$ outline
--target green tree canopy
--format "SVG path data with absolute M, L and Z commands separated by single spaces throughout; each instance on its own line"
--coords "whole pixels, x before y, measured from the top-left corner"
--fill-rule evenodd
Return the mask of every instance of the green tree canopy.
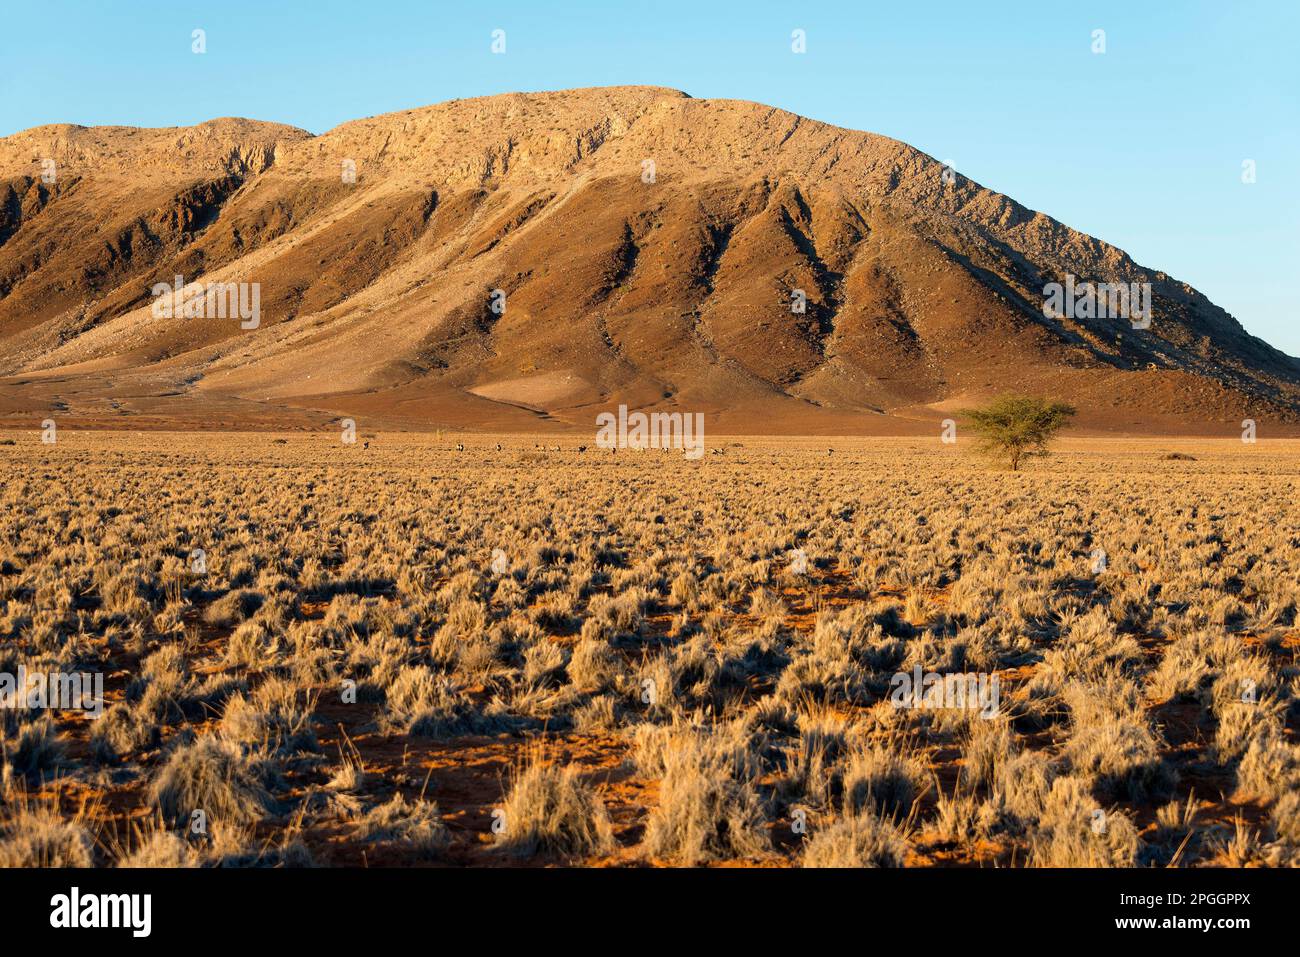
M 1065 403 L 1049 401 L 1039 397 L 1007 395 L 996 399 L 986 407 L 962 410 L 959 414 L 970 420 L 974 431 L 981 439 L 980 450 L 1007 461 L 1013 471 L 1018 470 L 1024 457 L 1049 455 L 1047 444 L 1076 412 L 1075 408 Z

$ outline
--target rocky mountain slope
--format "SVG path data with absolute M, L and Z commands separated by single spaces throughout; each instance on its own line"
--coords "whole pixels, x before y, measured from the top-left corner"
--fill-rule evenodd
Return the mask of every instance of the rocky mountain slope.
M 1083 425 L 1100 429 L 1216 432 L 1238 427 L 1243 416 L 1286 426 L 1300 418 L 1300 362 L 1258 340 L 1192 287 L 973 182 L 900 141 L 820 123 L 751 102 L 696 99 L 668 89 L 627 86 L 462 100 L 348 123 L 320 136 L 280 125 L 228 118 L 180 129 L 41 127 L 0 140 L 0 417 L 23 422 L 53 415 L 94 425 L 296 427 L 347 414 L 378 428 L 591 429 L 595 414 L 618 406 L 704 412 L 714 432 L 890 433 L 931 431 L 952 410 L 1000 391 L 1036 391 L 1077 402 Z M 1127 319 L 1045 318 L 1043 288 L 1069 275 L 1078 282 L 1151 283 L 1151 328 L 1135 330 Z M 152 287 L 183 282 L 258 284 L 260 321 L 157 315 Z

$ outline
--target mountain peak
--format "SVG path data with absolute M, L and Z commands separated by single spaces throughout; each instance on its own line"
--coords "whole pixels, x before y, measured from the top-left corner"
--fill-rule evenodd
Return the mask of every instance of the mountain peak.
M 1096 427 L 1218 422 L 1245 415 L 1291 422 L 1299 409 L 1300 364 L 1256 339 L 1191 287 L 1135 263 L 1123 252 L 983 187 L 899 140 L 826 124 L 755 102 L 693 98 L 675 89 L 632 86 L 505 94 L 458 100 L 346 122 L 318 136 L 284 125 L 229 117 L 168 129 L 44 126 L 0 140 L 0 367 L 9 408 L 31 413 L 54 401 L 100 422 L 125 414 L 313 417 L 349 408 L 411 426 L 584 427 L 595 411 L 619 403 L 705 412 L 730 431 L 928 431 L 955 404 L 1008 388 L 1031 388 L 1073 400 Z M 257 325 L 152 316 L 150 289 L 179 275 L 191 281 L 256 283 L 262 312 Z M 1046 315 L 1045 290 L 1074 281 L 1148 293 L 1150 328 L 1138 328 L 1124 316 Z

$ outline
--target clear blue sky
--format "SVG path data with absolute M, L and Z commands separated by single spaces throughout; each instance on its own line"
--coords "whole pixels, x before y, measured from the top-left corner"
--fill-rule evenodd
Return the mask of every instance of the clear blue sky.
M 172 126 L 232 115 L 279 121 L 320 132 L 346 120 L 456 98 L 510 91 L 641 83 L 676 87 L 696 96 L 752 99 L 836 124 L 894 136 L 954 165 L 962 174 L 1128 251 L 1138 261 L 1189 282 L 1236 316 L 1249 330 L 1294 355 L 1300 355 L 1300 325 L 1294 285 L 1300 263 L 1300 1 L 969 2 L 733 3 L 714 2 L 413 2 L 109 0 L 5 0 L 0 52 L 0 135 L 51 122 Z M 807 54 L 792 55 L 789 36 L 796 27 L 807 31 Z M 490 33 L 506 29 L 507 54 L 490 54 Z M 207 54 L 191 53 L 191 30 L 207 30 Z M 1240 182 L 1244 159 L 1257 161 L 1257 183 Z M 1092 30 L 1106 30 L 1106 53 L 1092 54 Z

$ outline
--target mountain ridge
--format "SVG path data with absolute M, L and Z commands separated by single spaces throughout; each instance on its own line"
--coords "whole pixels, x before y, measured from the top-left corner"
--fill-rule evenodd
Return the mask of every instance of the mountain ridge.
M 134 417 L 297 422 L 357 413 L 403 427 L 576 428 L 618 403 L 701 411 L 733 431 L 905 431 L 931 428 L 945 410 L 1003 390 L 1033 388 L 1078 402 L 1083 421 L 1099 427 L 1177 429 L 1181 423 L 1230 423 L 1244 416 L 1291 426 L 1300 410 L 1300 363 L 1254 337 L 1191 286 L 968 179 L 900 140 L 841 128 L 749 101 L 698 99 L 661 87 L 609 87 L 464 99 L 350 121 L 318 135 L 283 125 L 229 117 L 176 128 L 43 126 L 0 140 L 0 414 L 32 417 L 46 407 L 99 425 Z M 221 320 L 158 320 L 150 315 L 150 288 L 179 274 L 190 281 L 258 282 L 264 318 L 253 331 Z M 1045 318 L 1041 288 L 1068 275 L 1085 282 L 1151 283 L 1152 328 L 1134 331 L 1127 321 Z M 804 313 L 789 308 L 795 289 L 806 294 Z M 505 292 L 505 312 L 491 310 L 493 290 Z M 55 183 L 42 181 L 46 158 L 55 162 Z M 355 164 L 356 183 L 343 182 L 343 162 Z

